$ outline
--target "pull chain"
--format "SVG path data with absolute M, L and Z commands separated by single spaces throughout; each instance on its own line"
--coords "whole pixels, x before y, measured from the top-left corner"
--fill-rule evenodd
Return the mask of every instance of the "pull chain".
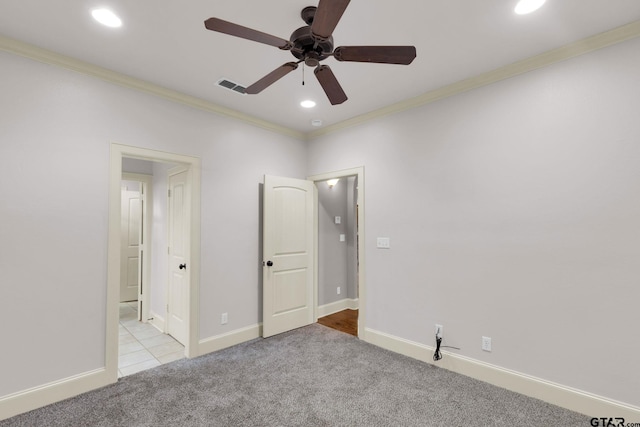
M 302 70 L 302 83 L 303 87 L 305 84 L 304 77 L 304 73 L 305 67 L 303 63 Z

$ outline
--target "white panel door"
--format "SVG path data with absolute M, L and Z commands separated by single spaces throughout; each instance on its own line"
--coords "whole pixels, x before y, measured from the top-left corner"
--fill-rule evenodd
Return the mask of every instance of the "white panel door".
M 135 301 L 138 299 L 139 286 L 139 264 L 140 242 L 142 218 L 141 196 L 139 191 L 130 190 L 123 186 L 121 198 L 121 269 L 120 292 L 120 302 L 131 301 Z
M 169 175 L 169 271 L 167 307 L 167 332 L 185 346 L 188 333 L 188 300 L 189 278 L 188 270 L 189 264 L 189 192 L 187 180 L 187 171 Z
M 316 190 L 313 182 L 283 177 L 265 176 L 264 191 L 263 244 L 263 337 L 267 337 L 314 323 L 314 294 L 313 290 L 314 258 L 313 226 L 314 220 L 314 207 L 316 203 Z

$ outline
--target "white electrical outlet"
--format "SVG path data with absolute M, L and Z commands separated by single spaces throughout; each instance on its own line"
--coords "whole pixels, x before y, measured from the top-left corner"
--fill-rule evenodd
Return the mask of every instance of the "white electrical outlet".
M 443 326 L 439 324 L 435 324 L 435 333 L 438 338 L 442 338 L 443 336 Z
M 489 352 L 491 352 L 491 339 L 492 338 L 483 336 L 482 339 L 482 350 Z
M 228 323 L 228 313 L 222 313 L 221 316 L 221 324 L 224 325 Z
M 337 294 L 340 295 L 341 293 L 341 288 L 339 287 L 337 287 Z

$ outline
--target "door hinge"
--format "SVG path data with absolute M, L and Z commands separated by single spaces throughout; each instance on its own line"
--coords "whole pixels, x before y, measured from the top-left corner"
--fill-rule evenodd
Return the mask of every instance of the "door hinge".
M 171 197 L 171 189 L 168 189 L 168 197 Z

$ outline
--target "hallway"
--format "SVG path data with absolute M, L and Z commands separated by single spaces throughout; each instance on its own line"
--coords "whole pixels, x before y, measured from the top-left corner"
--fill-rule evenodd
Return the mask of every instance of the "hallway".
M 129 375 L 167 363 L 184 358 L 184 347 L 169 335 L 163 333 L 149 323 L 143 323 L 137 320 L 137 301 L 120 303 L 118 376 L 121 377 Z

